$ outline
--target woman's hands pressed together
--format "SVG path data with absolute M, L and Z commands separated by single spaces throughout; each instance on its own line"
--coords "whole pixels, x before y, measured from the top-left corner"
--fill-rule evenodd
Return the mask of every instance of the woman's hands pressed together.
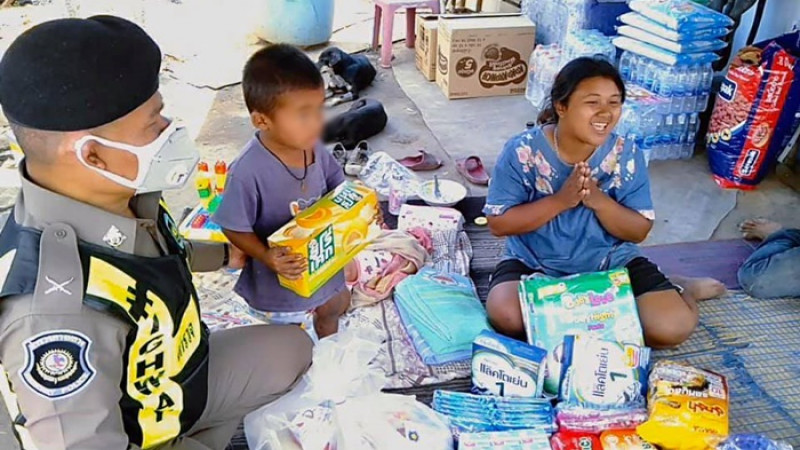
M 604 200 L 609 198 L 599 187 L 597 179 L 591 177 L 591 170 L 588 164 L 584 162 L 580 162 L 574 165 L 573 171 L 567 180 L 555 196 L 565 207 L 566 209 L 570 209 L 582 204 L 588 208 L 594 210 L 602 206 Z

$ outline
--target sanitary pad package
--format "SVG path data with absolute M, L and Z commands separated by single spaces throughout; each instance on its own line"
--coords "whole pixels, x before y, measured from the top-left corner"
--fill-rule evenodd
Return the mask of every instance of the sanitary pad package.
M 520 300 L 529 344 L 538 346 L 548 351 L 544 391 L 554 395 L 558 393 L 564 338 L 568 335 L 586 335 L 601 339 L 643 346 L 643 333 L 628 274 L 624 268 L 610 271 L 585 274 L 558 279 L 540 276 L 529 277 L 520 283 Z
M 472 375 L 473 392 L 477 394 L 488 394 L 501 396 L 522 397 L 541 397 L 545 372 L 544 368 L 547 351 L 487 330 L 481 333 L 473 342 Z
M 723 41 L 718 39 L 704 40 L 696 40 L 680 42 L 674 42 L 633 26 L 624 25 L 617 28 L 620 35 L 626 36 L 677 54 L 714 52 L 725 48 L 728 45 Z
M 692 65 L 713 63 L 720 58 L 717 54 L 712 52 L 694 53 L 677 53 L 625 36 L 619 36 L 613 39 L 613 43 L 617 47 L 655 60 L 671 66 L 680 65 Z

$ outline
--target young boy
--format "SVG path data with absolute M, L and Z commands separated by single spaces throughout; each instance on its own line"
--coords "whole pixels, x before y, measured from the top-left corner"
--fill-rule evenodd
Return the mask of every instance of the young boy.
M 302 297 L 279 285 L 277 274 L 296 280 L 307 268 L 307 261 L 300 255 L 281 247 L 267 247 L 267 238 L 301 211 L 314 203 L 345 180 L 341 167 L 319 142 L 323 127 L 324 88 L 322 76 L 316 66 L 305 54 L 288 45 L 274 45 L 254 53 L 244 68 L 243 83 L 244 98 L 256 133 L 231 166 L 223 200 L 213 218 L 233 245 L 242 250 L 248 257 L 235 289 L 248 303 L 256 316 L 268 322 L 309 325 L 313 318 L 313 327 L 320 338 L 337 333 L 339 318 L 349 306 L 350 298 L 342 271 L 309 298 Z

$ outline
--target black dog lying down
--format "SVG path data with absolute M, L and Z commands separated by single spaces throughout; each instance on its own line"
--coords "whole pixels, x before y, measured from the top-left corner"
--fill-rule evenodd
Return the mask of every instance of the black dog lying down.
M 346 101 L 358 99 L 361 91 L 367 88 L 372 82 L 377 74 L 376 70 L 364 55 L 351 55 L 336 47 L 332 47 L 323 51 L 318 60 L 318 65 L 325 74 L 324 67 L 330 67 L 335 75 L 341 78 L 347 85 L 347 95 L 334 105 Z M 335 89 L 342 89 L 338 82 L 334 82 L 335 86 L 329 86 Z
M 349 110 L 335 117 L 326 123 L 323 134 L 323 139 L 325 143 L 341 142 L 347 150 L 354 148 L 358 142 L 365 140 L 381 132 L 386 126 L 388 118 L 383 106 L 380 102 L 370 99 L 359 99 L 352 104 Z

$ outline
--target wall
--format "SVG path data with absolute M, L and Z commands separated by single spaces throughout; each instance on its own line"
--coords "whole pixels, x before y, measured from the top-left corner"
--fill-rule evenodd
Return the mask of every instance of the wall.
M 757 42 L 789 32 L 796 23 L 800 29 L 800 0 L 767 0 L 766 6 L 759 30 L 755 42 Z M 735 55 L 736 50 L 744 46 L 751 29 L 755 8 L 753 6 L 743 17 L 740 25 L 735 35 L 732 55 Z

